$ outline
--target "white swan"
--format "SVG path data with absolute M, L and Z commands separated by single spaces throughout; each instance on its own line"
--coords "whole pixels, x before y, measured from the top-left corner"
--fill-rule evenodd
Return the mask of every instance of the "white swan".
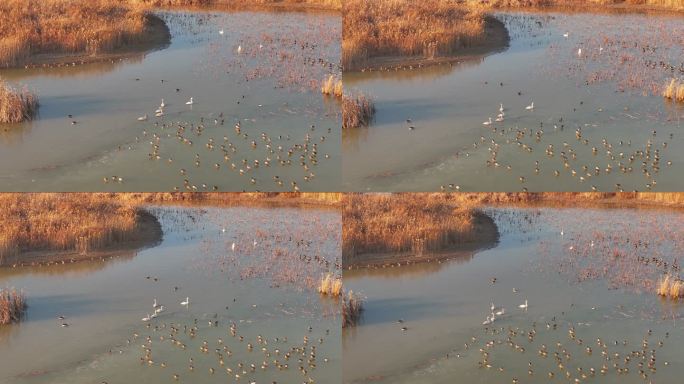
M 144 121 L 148 120 L 148 114 L 146 114 L 137 118 L 138 121 Z
M 505 308 L 501 307 L 503 308 L 501 308 L 495 312 L 495 315 L 500 316 L 504 315 L 505 313 Z
M 494 319 L 490 318 L 490 316 L 487 316 L 485 320 L 482 323 L 482 325 L 488 325 L 492 323 L 493 323 Z
M 160 108 L 164 108 L 166 105 L 164 100 L 163 97 L 160 104 Z
M 223 28 L 219 30 L 219 34 L 222 35 L 224 34 L 224 29 Z
M 563 37 L 568 38 L 569 37 L 569 33 L 567 32 L 563 34 Z
M 155 315 L 160 313 L 164 311 L 165 309 L 163 305 L 159 306 L 159 307 L 155 309 Z
M 525 304 L 520 304 L 518 307 L 521 309 L 525 309 L 525 311 L 528 307 L 528 300 L 526 299 L 524 303 Z
M 181 305 L 185 306 L 189 306 L 190 300 L 189 302 L 189 297 L 186 297 L 186 300 L 180 303 Z
M 149 314 L 147 314 L 147 316 L 142 318 L 141 320 L 144 322 L 147 322 L 151 320 L 151 318 Z
M 492 124 L 492 121 L 491 116 L 488 120 L 488 121 L 483 122 L 483 125 L 487 126 Z
M 190 97 L 189 101 L 186 102 L 186 105 L 193 105 L 194 103 L 193 97 Z
M 495 120 L 497 122 L 503 122 L 504 120 L 504 116 L 503 114 L 499 114 Z
M 258 244 L 256 238 L 253 242 L 253 246 L 256 247 L 257 245 Z
M 534 102 L 531 103 L 531 104 L 526 107 L 526 110 L 533 110 L 534 108 Z
M 242 48 L 240 44 L 237 49 L 237 53 L 240 54 L 241 54 L 242 50 Z
M 580 58 L 582 55 L 582 50 L 580 47 L 577 52 L 577 54 Z
M 237 243 L 233 242 L 231 248 L 232 251 L 234 252 L 236 248 L 236 244 Z
M 500 103 L 500 106 L 499 111 L 503 113 L 505 109 L 502 103 Z
M 153 303 L 153 308 L 155 308 L 155 309 L 159 307 L 158 302 L 157 304 L 157 300 L 155 297 Z

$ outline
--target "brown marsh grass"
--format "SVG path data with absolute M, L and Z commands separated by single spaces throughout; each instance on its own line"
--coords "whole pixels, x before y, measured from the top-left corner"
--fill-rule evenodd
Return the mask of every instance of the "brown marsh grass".
M 343 84 L 341 79 L 336 79 L 334 75 L 330 75 L 327 79 L 323 81 L 321 89 L 322 94 L 328 96 L 343 97 Z
M 470 9 L 450 0 L 426 0 L 422 1 L 400 0 L 345 0 L 343 7 L 343 26 L 342 65 L 347 70 L 361 69 L 371 58 L 383 56 L 420 56 L 430 58 L 441 55 L 449 55 L 460 49 L 482 42 L 485 34 L 485 23 L 483 13 L 476 9 Z
M 343 295 L 342 304 L 342 326 L 343 328 L 355 326 L 359 321 L 361 317 L 363 310 L 363 302 L 362 298 L 350 290 L 345 294 Z
M 96 193 L 63 193 L 19 194 L 0 194 L 0 264 L 5 257 L 18 255 L 30 251 L 58 251 L 77 252 L 83 254 L 128 242 L 147 238 L 148 233 L 143 231 L 142 224 L 144 212 L 140 209 L 143 204 L 176 203 L 231 203 L 262 202 L 327 205 L 334 206 L 340 202 L 342 193 L 243 193 L 239 194 L 213 193 L 125 193 L 116 194 Z
M 321 280 L 319 284 L 318 291 L 320 294 L 329 296 L 334 297 L 340 297 L 343 293 L 343 286 L 341 278 L 330 273 L 326 273 Z
M 22 318 L 27 306 L 25 295 L 21 292 L 14 289 L 0 289 L 0 325 L 5 325 L 17 322 L 19 322 Z
M 342 110 L 343 118 L 342 129 L 350 129 L 368 126 L 372 120 L 375 110 L 374 104 L 371 98 L 365 95 L 358 93 L 360 94 L 344 94 L 342 97 Z
M 0 78 L 0 123 L 17 123 L 33 119 L 37 112 L 39 105 L 38 98 L 25 87 L 20 90 L 14 88 Z
M 671 79 L 670 83 L 666 86 L 663 95 L 666 99 L 675 101 L 680 102 L 684 102 L 684 82 L 680 80 L 676 79 Z
M 366 254 L 394 253 L 409 252 L 419 255 L 424 253 L 439 251 L 465 243 L 479 241 L 492 234 L 479 233 L 478 217 L 475 210 L 460 207 L 443 199 L 437 194 L 414 194 L 409 193 L 388 195 L 380 194 L 346 194 L 343 209 L 343 257 L 352 258 L 357 255 Z
M 577 7 L 606 6 L 629 8 L 641 8 L 671 10 L 684 10 L 684 3 L 680 0 L 492 0 L 485 2 L 478 0 L 466 0 L 470 6 L 503 8 L 540 7 Z
M 78 1 L 60 0 L 27 1 L 23 0 L 6 0 L 0 3 L 0 42 L 0 67 L 16 66 L 23 63 L 36 54 L 81 54 L 92 55 L 116 50 L 132 44 L 144 42 L 147 37 L 146 31 L 147 17 L 142 7 L 126 5 L 121 2 L 102 0 Z
M 73 251 L 81 253 L 119 243 L 133 237 L 137 229 L 138 211 L 132 206 L 122 204 L 99 195 L 83 193 L 85 194 L 0 194 L 0 259 L 28 251 L 40 250 L 47 251 Z

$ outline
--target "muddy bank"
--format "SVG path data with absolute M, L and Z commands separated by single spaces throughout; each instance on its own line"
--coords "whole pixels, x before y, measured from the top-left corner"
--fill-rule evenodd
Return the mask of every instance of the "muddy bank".
M 38 266 L 43 265 L 66 264 L 84 261 L 96 261 L 130 255 L 132 251 L 137 251 L 157 245 L 161 242 L 163 235 L 161 225 L 155 216 L 148 212 L 142 209 L 138 209 L 136 219 L 136 225 L 129 238 L 114 245 L 109 245 L 98 249 L 94 249 L 81 252 L 74 250 L 60 251 L 50 250 L 28 251 L 21 251 L 17 254 L 0 258 L 0 267 L 7 267 L 11 268 L 23 266 Z
M 463 238 L 471 239 L 455 244 L 446 244 L 444 248 L 436 251 L 424 252 L 401 252 L 367 253 L 353 254 L 349 252 L 343 253 L 342 263 L 343 269 L 374 268 L 390 266 L 398 266 L 429 262 L 468 258 L 478 251 L 496 246 L 499 240 L 499 232 L 496 224 L 492 218 L 479 210 L 474 210 L 473 215 L 473 222 L 471 231 Z
M 355 67 L 345 68 L 345 70 L 366 72 L 367 71 L 385 71 L 406 70 L 415 69 L 438 65 L 445 65 L 463 62 L 479 61 L 486 56 L 506 50 L 509 46 L 510 38 L 508 31 L 504 23 L 492 16 L 485 16 L 484 21 L 485 25 L 482 43 L 461 48 L 454 55 L 429 57 L 422 56 L 380 56 L 368 58 L 362 65 Z
M 44 67 L 62 67 L 104 62 L 114 62 L 141 55 L 145 53 L 162 49 L 170 45 L 171 41 L 171 35 L 168 27 L 162 19 L 155 15 L 151 14 L 145 15 L 146 23 L 143 33 L 144 37 L 142 41 L 129 44 L 123 47 L 110 52 L 94 54 L 82 53 L 41 53 L 32 55 L 23 62 L 19 63 L 15 67 L 33 68 Z

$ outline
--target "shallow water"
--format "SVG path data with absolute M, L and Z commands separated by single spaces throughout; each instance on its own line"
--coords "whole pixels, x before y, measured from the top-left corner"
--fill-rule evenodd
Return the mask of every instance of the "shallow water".
M 340 325 L 336 302 L 323 300 L 308 285 L 307 277 L 318 278 L 324 269 L 334 270 L 339 267 L 340 214 L 330 210 L 283 208 L 188 208 L 160 207 L 151 209 L 160 219 L 165 235 L 160 245 L 103 262 L 86 262 L 48 267 L 1 269 L 0 284 L 23 289 L 28 297 L 28 316 L 19 324 L 2 327 L 0 334 L 0 383 L 126 383 L 135 382 L 158 383 L 174 382 L 173 375 L 178 374 L 181 382 L 208 383 L 235 381 L 235 374 L 240 374 L 244 382 L 296 382 L 310 378 L 322 383 L 340 383 L 341 368 Z M 141 319 L 151 312 L 154 298 L 166 308 L 148 327 Z M 152 365 L 139 361 L 145 354 L 143 346 L 151 350 Z M 293 352 L 288 361 L 284 356 L 292 347 L 305 348 L 304 354 Z M 315 369 L 309 365 L 311 349 L 315 347 Z M 289 368 L 279 370 L 273 360 L 289 364 Z M 220 366 L 216 348 L 220 348 L 225 365 Z M 320 255 L 330 266 L 311 260 Z M 189 296 L 191 304 L 186 308 L 179 304 Z M 236 324 L 236 337 L 229 333 L 231 323 Z M 172 338 L 186 345 L 186 350 L 172 343 Z M 205 340 L 208 344 L 208 353 L 199 351 Z M 307 372 L 304 376 L 299 369 L 299 357 Z M 198 328 L 194 338 L 188 333 L 195 324 Z M 181 330 L 172 337 L 172 325 Z M 255 364 L 256 370 L 252 374 L 250 364 Z M 260 368 L 265 360 L 268 368 Z M 234 241 L 237 250 L 230 250 Z
M 370 95 L 375 100 L 376 116 L 370 127 L 343 133 L 343 176 L 345 189 L 357 191 L 436 191 L 442 186 L 447 190 L 488 191 L 584 191 L 645 190 L 676 191 L 684 188 L 684 181 L 678 176 L 684 163 L 684 140 L 681 118 L 684 114 L 684 105 L 667 102 L 659 95 L 667 81 L 684 73 L 681 55 L 684 45 L 678 37 L 684 30 L 684 18 L 663 15 L 562 13 L 510 13 L 495 14 L 507 25 L 511 38 L 510 47 L 504 51 L 455 63 L 410 70 L 344 73 L 345 85 Z M 505 106 L 504 121 L 486 127 L 483 122 L 496 119 L 501 103 Z M 660 61 L 676 66 L 674 70 L 660 66 Z M 659 158 L 658 171 L 653 167 L 657 149 Z M 544 153 L 553 145 L 553 157 Z M 581 128 L 581 141 L 576 138 L 577 128 Z M 531 112 L 525 108 L 533 102 L 535 107 Z M 569 159 L 566 167 L 560 153 Z
M 488 208 L 498 225 L 501 236 L 498 246 L 456 261 L 389 268 L 344 271 L 345 286 L 367 297 L 361 325 L 343 331 L 343 379 L 348 383 L 452 383 L 457 376 L 462 383 L 511 383 L 515 377 L 521 383 L 563 382 L 568 371 L 572 380 L 591 381 L 590 369 L 595 368 L 595 381 L 641 383 L 638 363 L 643 361 L 647 382 L 660 383 L 678 382 L 684 360 L 679 347 L 684 339 L 682 332 L 684 309 L 681 303 L 656 297 L 652 283 L 668 269 L 661 262 L 677 265 L 681 259 L 684 212 L 623 209 Z M 506 311 L 489 326 L 482 325 L 493 303 Z M 625 355 L 646 349 L 645 359 L 632 355 L 629 363 L 624 363 Z M 655 373 L 648 369 L 651 350 L 655 350 Z M 601 339 L 611 360 L 604 360 L 597 338 Z M 480 367 L 483 357 L 480 348 L 490 354 L 486 362 L 491 368 Z M 657 259 L 660 263 L 636 262 L 640 257 Z M 558 369 L 555 352 L 559 353 L 565 370 Z M 545 358 L 538 353 L 544 343 L 548 354 Z M 530 307 L 526 310 L 517 308 L 527 299 Z M 614 363 L 630 372 L 618 374 Z M 607 373 L 599 373 L 603 364 L 607 364 Z M 575 333 L 575 339 L 570 338 L 571 327 Z M 527 334 L 534 330 L 532 342 Z M 549 371 L 554 374 L 554 380 L 549 380 Z
M 0 127 L 0 191 L 170 191 L 176 187 L 182 190 L 293 190 L 292 181 L 302 190 L 335 190 L 340 176 L 340 152 L 339 109 L 337 104 L 323 99 L 316 84 L 330 73 L 338 74 L 340 17 L 326 13 L 235 12 L 159 12 L 169 27 L 172 37 L 170 46 L 145 54 L 138 54 L 121 61 L 55 68 L 1 70 L 0 76 L 12 83 L 24 85 L 38 93 L 41 105 L 38 119 L 28 123 Z M 166 105 L 163 118 L 154 118 L 163 97 Z M 291 160 L 291 164 L 280 165 L 278 159 Z M 192 107 L 185 104 L 191 96 L 195 99 Z M 282 186 L 273 181 L 274 175 L 282 179 Z M 240 121 L 241 133 L 237 134 L 234 127 Z M 150 118 L 144 122 L 136 120 L 146 114 Z M 271 159 L 271 167 L 265 165 L 267 157 Z M 179 124 L 186 129 L 179 133 Z M 266 147 L 270 141 L 272 152 Z

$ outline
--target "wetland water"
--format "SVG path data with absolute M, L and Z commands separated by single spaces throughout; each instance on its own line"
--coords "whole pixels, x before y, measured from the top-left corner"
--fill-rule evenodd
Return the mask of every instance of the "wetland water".
M 680 381 L 684 359 L 680 352 L 684 310 L 681 303 L 657 297 L 653 284 L 664 272 L 678 273 L 683 248 L 684 212 L 641 209 L 491 208 L 486 211 L 495 219 L 501 235 L 496 247 L 449 261 L 397 267 L 344 270 L 346 287 L 366 297 L 365 310 L 360 325 L 343 331 L 343 377 L 345 383 L 453 383 L 455 377 L 462 383 L 538 383 L 574 381 L 612 383 L 668 383 Z M 491 325 L 483 325 L 493 302 L 497 312 L 503 307 L 504 311 Z M 519 309 L 526 299 L 529 308 Z
M 511 38 L 510 46 L 504 51 L 451 64 L 438 65 L 419 69 L 344 73 L 345 87 L 357 89 L 375 98 L 376 116 L 370 127 L 343 133 L 343 177 L 345 189 L 357 191 L 437 191 L 443 186 L 447 190 L 480 191 L 588 191 L 640 190 L 678 191 L 684 189 L 684 180 L 680 177 L 684 163 L 684 135 L 681 118 L 684 114 L 684 105 L 667 102 L 660 94 L 671 78 L 684 76 L 683 43 L 678 37 L 684 33 L 684 17 L 655 14 L 529 13 L 503 12 L 494 15 L 506 25 Z M 503 122 L 496 122 L 501 103 L 504 108 Z M 534 101 L 534 110 L 526 109 Z M 483 125 L 491 117 L 493 124 Z
M 0 70 L 0 76 L 14 84 L 22 84 L 38 93 L 41 105 L 38 119 L 24 124 L 0 126 L 0 191 L 135 191 L 208 190 L 232 191 L 253 190 L 289 191 L 294 189 L 293 181 L 302 191 L 338 190 L 341 172 L 339 107 L 335 102 L 322 98 L 318 83 L 330 74 L 339 75 L 340 35 L 340 18 L 338 14 L 315 12 L 157 12 L 168 25 L 171 35 L 171 45 L 144 55 L 138 54 L 120 61 L 66 67 Z M 154 116 L 164 99 L 163 117 Z M 194 104 L 186 104 L 192 96 Z M 147 121 L 137 121 L 146 115 Z
M 264 208 L 193 208 L 166 207 L 148 208 L 159 218 L 164 234 L 162 242 L 155 247 L 101 262 L 89 262 L 28 268 L 0 268 L 0 285 L 24 289 L 28 299 L 28 314 L 21 323 L 2 327 L 0 334 L 0 383 L 132 383 L 174 383 L 173 374 L 179 374 L 178 382 L 197 383 L 235 382 L 238 374 L 241 382 L 299 382 L 311 379 L 321 383 L 339 383 L 341 375 L 340 321 L 336 302 L 321 299 L 312 286 L 326 270 L 339 270 L 341 218 L 339 212 L 327 209 Z M 140 320 L 153 312 L 154 299 L 166 309 L 148 323 Z M 189 307 L 179 304 L 190 297 Z M 235 335 L 230 334 L 234 323 Z

